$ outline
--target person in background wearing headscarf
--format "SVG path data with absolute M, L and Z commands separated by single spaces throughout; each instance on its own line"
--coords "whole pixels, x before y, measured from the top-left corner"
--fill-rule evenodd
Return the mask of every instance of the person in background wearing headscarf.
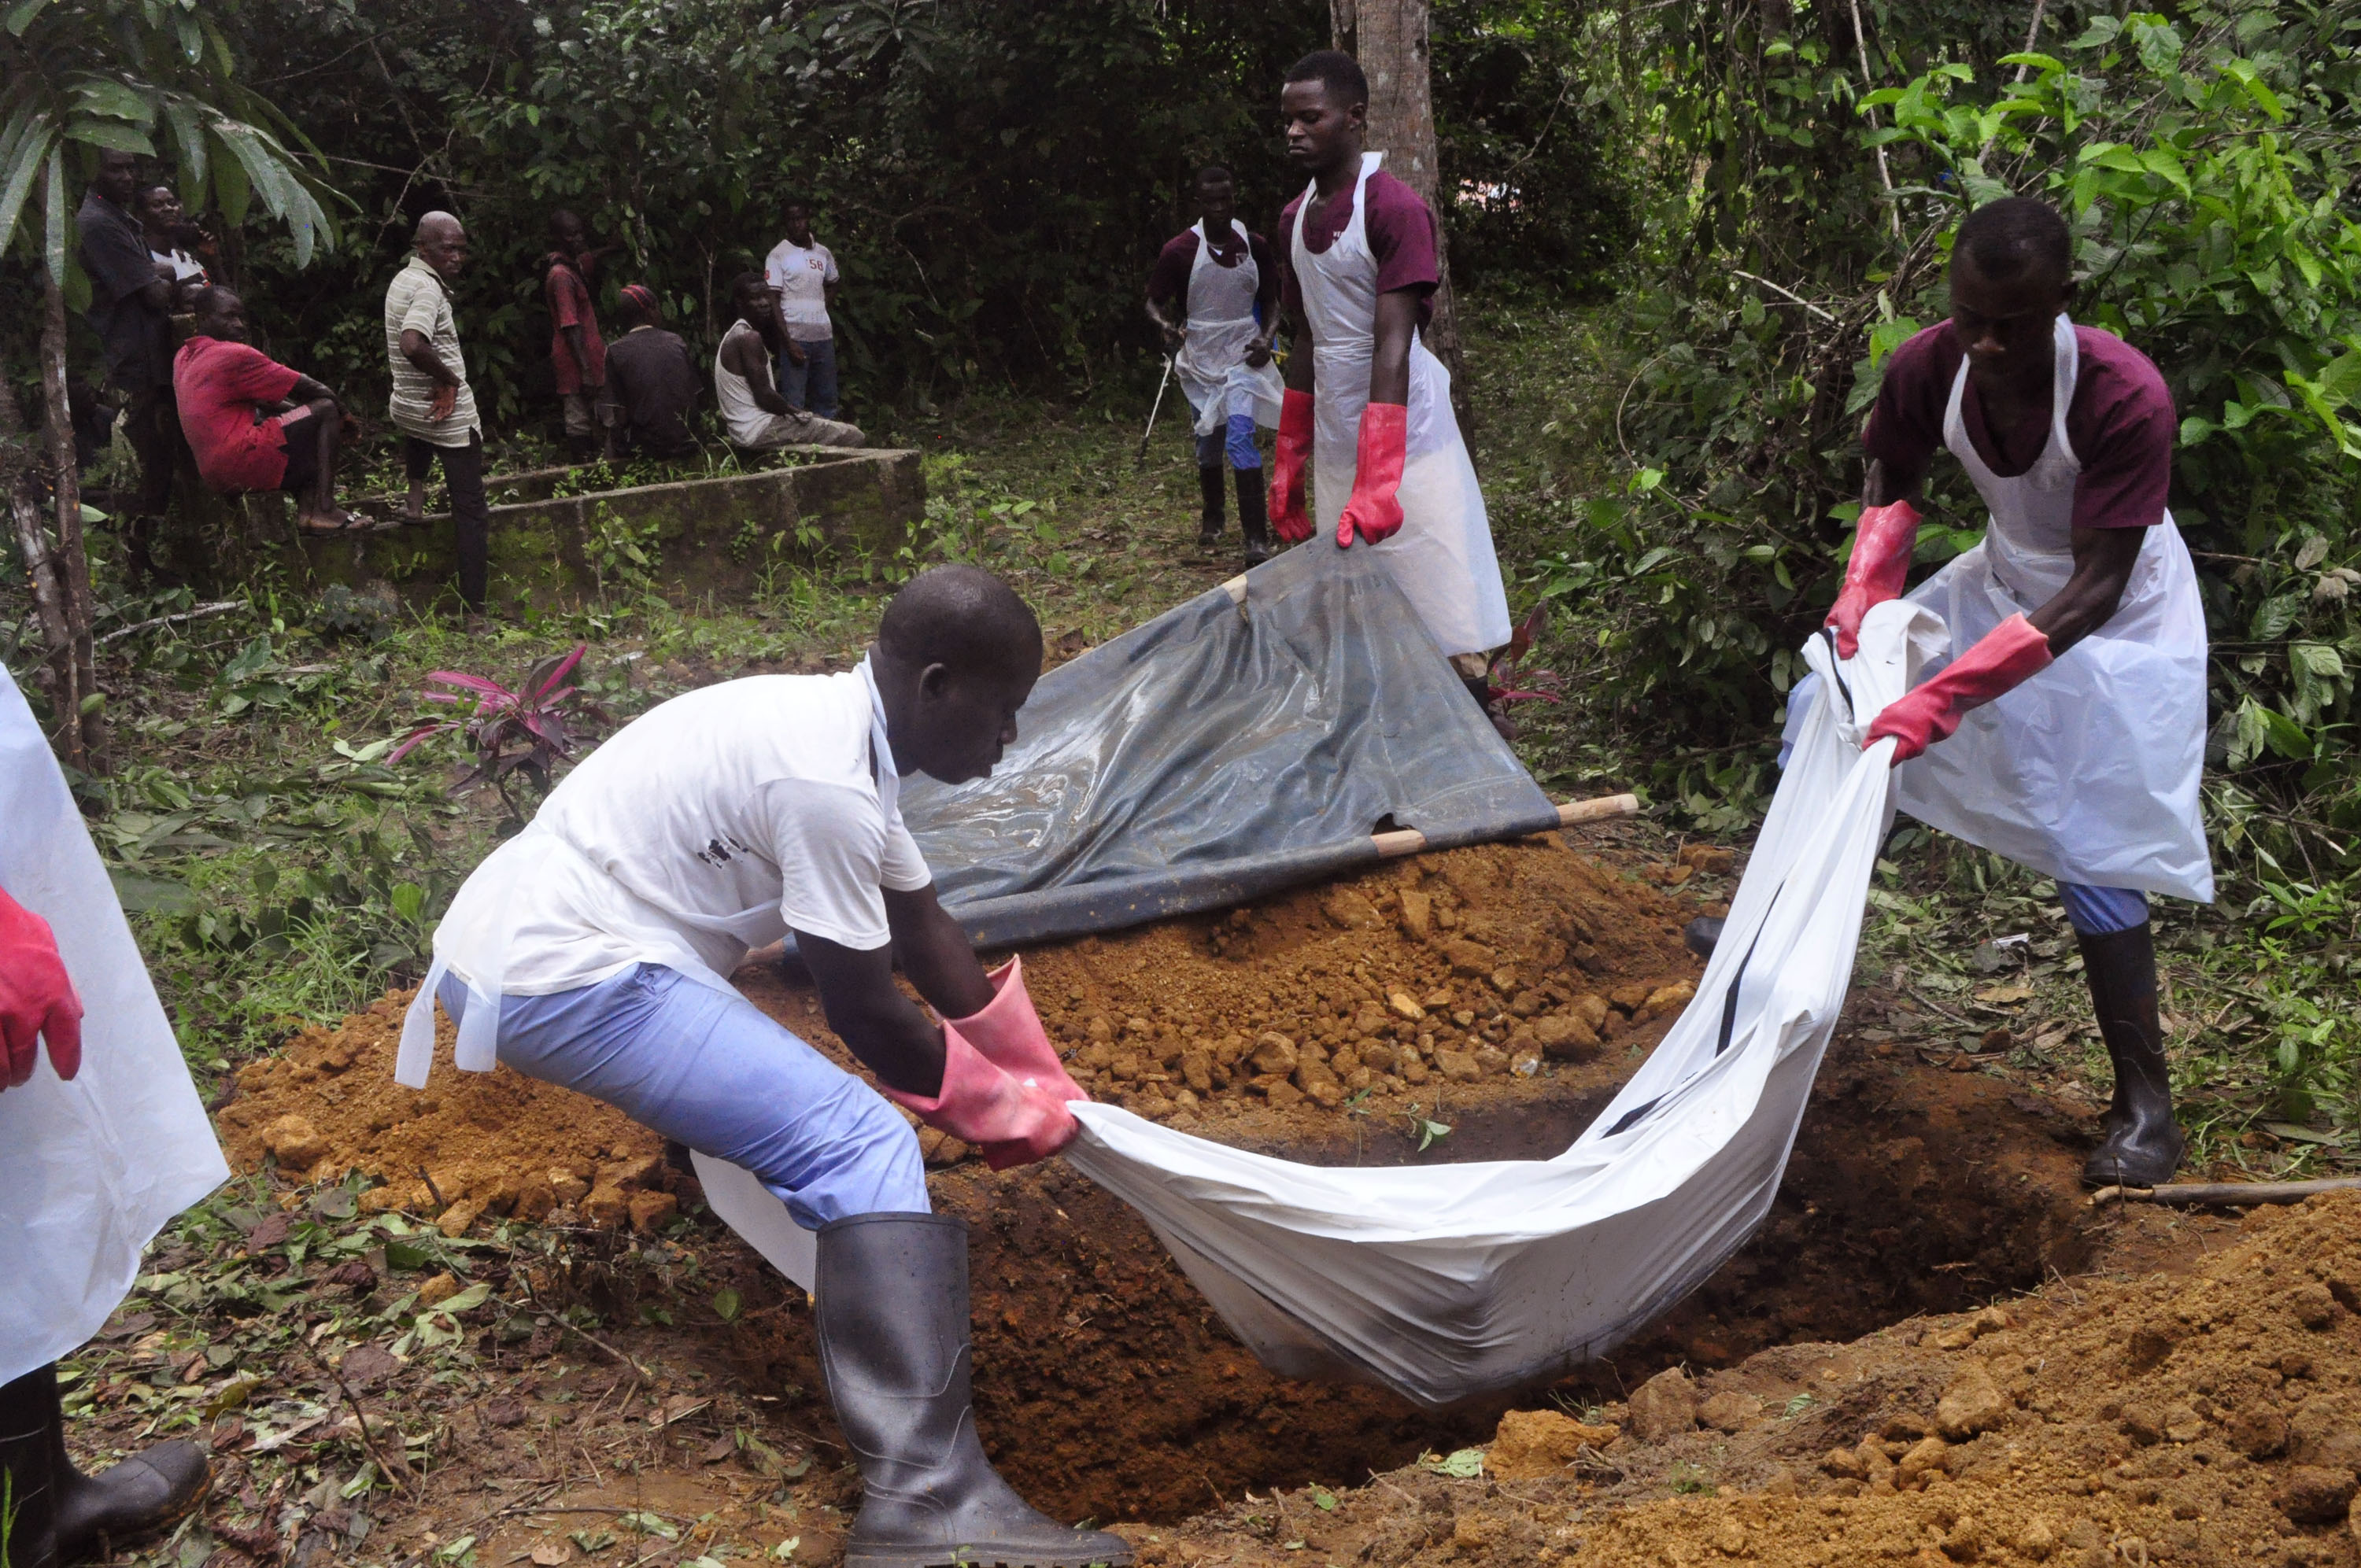
M 626 330 L 607 350 L 607 401 L 599 411 L 613 453 L 675 460 L 694 456 L 699 447 L 686 421 L 702 392 L 701 378 L 682 338 L 664 326 L 657 296 L 644 284 L 631 284 L 620 291 L 616 315 Z

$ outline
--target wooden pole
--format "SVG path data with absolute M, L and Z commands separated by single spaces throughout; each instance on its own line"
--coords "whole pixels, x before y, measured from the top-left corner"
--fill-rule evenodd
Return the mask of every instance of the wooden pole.
M 1640 806 L 1634 795 L 1626 794 L 1561 804 L 1557 808 L 1558 824 L 1563 828 L 1597 820 L 1637 814 Z M 1381 859 L 1395 859 L 1421 852 L 1428 847 L 1425 835 L 1414 830 L 1399 830 L 1371 836 Z
M 2285 1182 L 2169 1184 L 2152 1188 L 2110 1186 L 2098 1190 L 2088 1201 L 2093 1206 L 2108 1201 L 2149 1202 L 2172 1206 L 2253 1206 L 2296 1203 L 2319 1193 L 2361 1189 L 2361 1177 Z

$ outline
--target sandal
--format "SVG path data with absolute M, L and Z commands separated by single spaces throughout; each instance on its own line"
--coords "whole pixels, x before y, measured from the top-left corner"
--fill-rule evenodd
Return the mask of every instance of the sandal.
M 341 509 L 329 518 L 298 518 L 297 528 L 299 534 L 308 537 L 337 537 L 351 534 L 363 534 L 382 531 L 387 525 L 370 518 Z

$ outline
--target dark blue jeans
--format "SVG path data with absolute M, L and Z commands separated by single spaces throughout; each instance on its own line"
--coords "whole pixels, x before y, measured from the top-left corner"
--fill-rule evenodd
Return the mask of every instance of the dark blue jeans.
M 797 366 L 788 355 L 781 355 L 777 365 L 779 390 L 789 404 L 822 418 L 836 419 L 839 412 L 839 387 L 833 338 L 815 341 L 795 340 L 805 355 L 805 363 Z

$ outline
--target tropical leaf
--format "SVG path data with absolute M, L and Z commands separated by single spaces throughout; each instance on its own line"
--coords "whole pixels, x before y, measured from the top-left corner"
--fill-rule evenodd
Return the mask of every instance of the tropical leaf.
M 165 99 L 163 108 L 178 154 L 182 181 L 193 197 L 200 196 L 206 187 L 209 167 L 203 127 L 197 104 L 185 97 L 172 94 Z
M 0 170 L 0 249 L 5 248 L 15 234 L 25 205 L 56 136 L 53 127 L 40 124 L 29 137 L 21 137 L 6 153 L 8 160 Z
M 82 116 L 69 122 L 64 132 L 67 139 L 108 149 L 154 157 L 156 150 L 153 142 L 140 128 L 114 119 Z
M 69 82 L 77 100 L 76 108 L 82 114 L 125 121 L 144 129 L 155 124 L 156 108 L 149 96 L 118 81 L 104 77 L 83 77 Z
M 9 33 L 19 38 L 23 37 L 32 22 L 54 0 L 20 0 L 6 12 L 4 24 Z

